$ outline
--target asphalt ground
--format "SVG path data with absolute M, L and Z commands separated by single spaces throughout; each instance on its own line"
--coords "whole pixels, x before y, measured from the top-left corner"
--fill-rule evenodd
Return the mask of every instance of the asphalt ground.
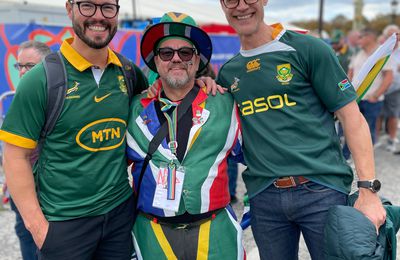
M 395 205 L 400 205 L 399 187 L 400 181 L 400 155 L 395 155 L 385 150 L 385 146 L 382 146 L 375 149 L 376 173 L 377 177 L 382 181 L 382 190 L 380 191 L 380 195 L 390 200 Z M 9 209 L 9 205 L 0 206 L 0 260 L 15 260 L 22 259 L 20 253 L 18 240 L 13 229 L 15 218 L 13 212 Z M 259 260 L 258 253 L 250 228 L 244 230 L 243 241 L 247 254 L 247 259 L 252 260 Z M 238 177 L 237 196 L 240 200 L 233 205 L 238 216 L 240 219 L 243 211 L 243 204 L 241 201 L 245 192 L 245 188 L 241 178 L 240 173 Z M 300 244 L 299 259 L 302 260 L 310 259 L 307 249 L 303 241 L 301 241 Z M 397 234 L 398 243 L 397 246 L 397 259 L 400 259 L 400 235 Z M 2 172 L 0 172 L 0 181 L 3 179 Z M 400 150 L 400 144 L 397 144 L 397 149 Z M 381 138 L 383 142 L 385 138 Z

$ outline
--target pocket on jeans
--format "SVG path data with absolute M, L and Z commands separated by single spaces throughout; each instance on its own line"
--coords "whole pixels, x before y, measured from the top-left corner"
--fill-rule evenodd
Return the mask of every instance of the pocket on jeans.
M 49 245 L 52 239 L 52 236 L 54 227 L 52 222 L 48 222 L 49 224 L 48 230 L 44 241 L 42 247 L 38 250 L 42 251 L 45 250 L 49 248 Z
M 311 192 L 319 193 L 333 191 L 332 189 L 323 185 L 310 181 L 310 182 L 305 183 L 303 184 L 305 189 Z

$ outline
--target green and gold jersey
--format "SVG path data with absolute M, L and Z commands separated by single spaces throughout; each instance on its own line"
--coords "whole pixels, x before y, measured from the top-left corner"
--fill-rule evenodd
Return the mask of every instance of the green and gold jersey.
M 217 81 L 221 85 L 229 88 L 240 109 L 243 135 L 243 147 L 247 168 L 244 177 L 249 194 L 253 196 L 267 187 L 278 177 L 302 175 L 316 182 L 343 192 L 349 192 L 353 176 L 342 155 L 338 137 L 335 131 L 333 113 L 350 102 L 356 99 L 356 93 L 330 47 L 320 40 L 313 37 L 284 30 L 281 25 L 276 25 L 274 33 L 274 40 L 255 49 L 241 52 L 229 61 L 220 69 Z
M 125 156 L 126 142 L 125 135 L 129 110 L 129 99 L 126 85 L 121 68 L 121 63 L 113 52 L 109 50 L 108 64 L 97 83 L 92 70 L 93 65 L 77 53 L 70 45 L 72 38 L 62 43 L 61 52 L 66 66 L 68 86 L 62 112 L 53 130 L 44 141 L 39 159 L 34 168 L 35 181 L 40 204 L 47 219 L 55 221 L 87 216 L 94 216 L 107 213 L 124 201 L 132 194 L 128 181 L 126 157 Z M 28 73 L 22 77 L 11 106 L 0 131 L 0 139 L 11 144 L 25 148 L 35 148 L 44 122 L 47 98 L 47 86 L 43 64 L 39 64 Z M 137 78 L 135 87 L 144 89 L 147 85 L 146 79 L 139 69 L 135 67 Z

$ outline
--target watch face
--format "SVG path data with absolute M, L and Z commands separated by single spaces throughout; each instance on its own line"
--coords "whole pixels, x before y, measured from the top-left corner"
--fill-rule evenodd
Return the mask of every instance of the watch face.
M 371 187 L 374 192 L 378 192 L 380 190 L 381 186 L 381 184 L 379 180 L 374 180 L 372 183 L 372 187 Z

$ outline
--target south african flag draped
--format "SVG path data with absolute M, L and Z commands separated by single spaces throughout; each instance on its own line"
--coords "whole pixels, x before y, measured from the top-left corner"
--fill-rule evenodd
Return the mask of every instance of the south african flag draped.
M 353 85 L 356 90 L 358 97 L 357 102 L 359 102 L 367 92 L 370 87 L 378 74 L 380 72 L 392 53 L 395 47 L 397 40 L 396 34 L 394 34 L 386 40 L 367 60 L 363 65 L 359 73 L 354 77 L 353 81 Z

